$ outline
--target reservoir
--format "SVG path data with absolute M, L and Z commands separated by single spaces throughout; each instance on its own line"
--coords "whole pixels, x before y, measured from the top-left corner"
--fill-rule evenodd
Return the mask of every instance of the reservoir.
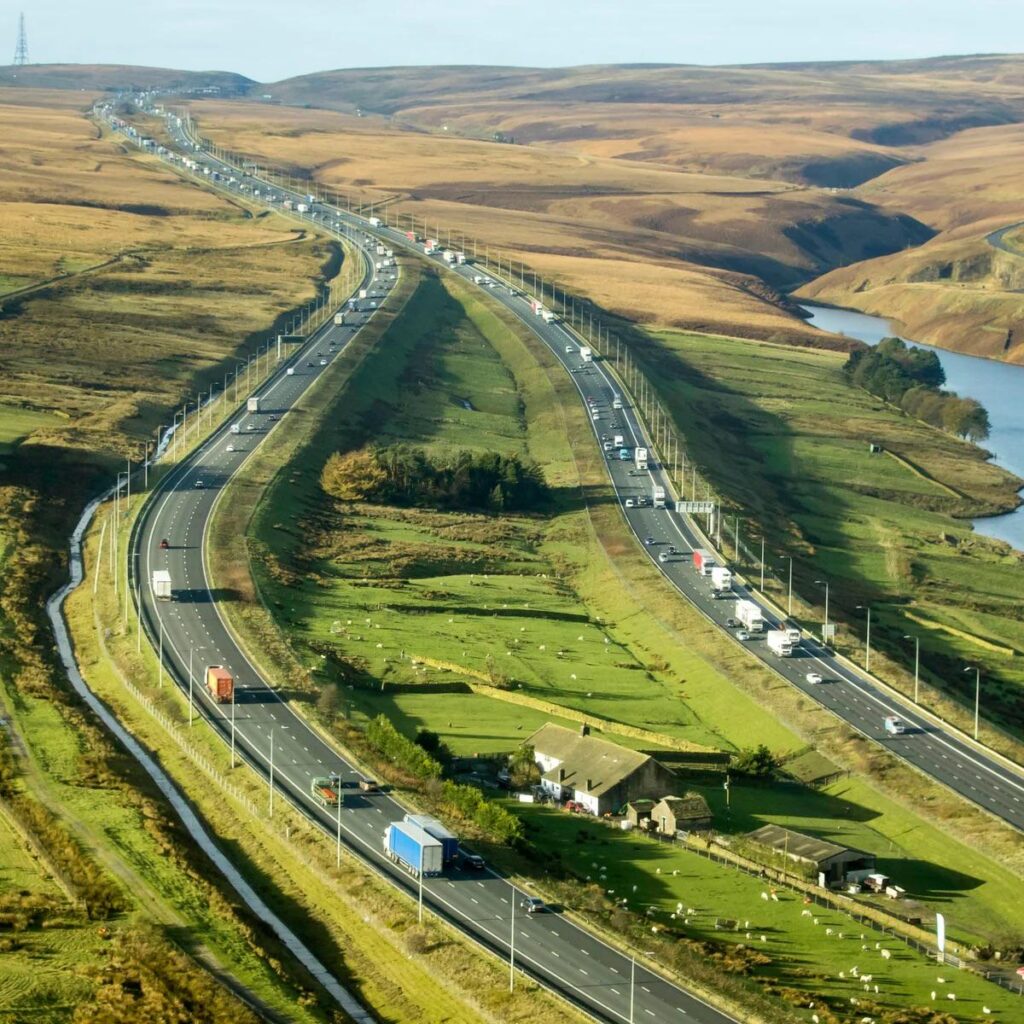
M 946 376 L 946 388 L 962 396 L 976 399 L 986 408 L 990 421 L 990 436 L 982 445 L 992 453 L 995 462 L 1020 477 L 1024 477 L 1024 367 L 954 352 L 904 339 L 907 343 L 932 350 L 938 355 Z M 884 337 L 898 335 L 886 319 L 848 310 L 801 304 L 810 317 L 809 323 L 823 330 L 861 340 L 874 346 Z M 973 526 L 980 533 L 1006 541 L 1019 550 L 1024 550 L 1024 504 L 1017 511 L 999 516 L 974 520 Z

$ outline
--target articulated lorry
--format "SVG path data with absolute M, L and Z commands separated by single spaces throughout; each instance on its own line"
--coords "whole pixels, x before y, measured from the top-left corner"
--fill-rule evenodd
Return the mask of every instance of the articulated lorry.
M 172 583 L 169 571 L 165 570 L 154 570 L 152 574 L 152 589 L 155 597 L 160 600 L 172 600 Z
M 762 610 L 756 603 L 748 599 L 741 599 L 736 602 L 734 615 L 744 628 L 751 632 L 762 632 L 764 628 L 764 622 Z
M 341 802 L 341 792 L 338 780 L 334 777 L 319 777 L 312 780 L 310 788 L 311 796 L 323 807 L 338 807 Z
M 585 362 L 593 362 L 593 352 L 591 348 L 587 346 L 580 346 L 580 358 Z
M 442 850 L 442 864 L 447 865 L 452 863 L 458 858 L 459 846 L 459 838 L 444 826 L 439 820 L 432 816 L 424 814 L 405 814 L 404 823 L 417 826 L 441 844 Z
M 724 566 L 713 565 L 710 573 L 713 589 L 718 593 L 724 593 L 732 590 L 732 574 L 730 569 Z
M 401 821 L 388 824 L 384 836 L 384 853 L 389 859 L 399 864 L 416 877 L 421 873 L 425 876 L 440 874 L 443 867 L 443 849 L 441 843 L 418 825 Z
M 715 560 L 713 554 L 705 549 L 698 548 L 694 550 L 692 558 L 695 570 L 702 576 L 710 576 L 715 565 Z
M 793 646 L 788 631 L 784 630 L 772 630 L 767 632 L 765 637 L 768 648 L 775 654 L 781 657 L 787 657 L 791 655 L 793 651 Z
M 247 411 L 251 413 L 258 413 L 260 410 L 260 398 L 257 396 L 252 396 L 247 399 Z
M 207 666 L 205 682 L 208 693 L 218 703 L 229 703 L 233 702 L 234 682 L 232 674 L 221 665 Z

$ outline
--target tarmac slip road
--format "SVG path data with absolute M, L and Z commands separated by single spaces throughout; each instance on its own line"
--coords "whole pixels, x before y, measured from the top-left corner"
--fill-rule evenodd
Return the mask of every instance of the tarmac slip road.
M 362 314 L 356 327 L 331 325 L 314 337 L 291 362 L 292 375 L 283 369 L 260 390 L 260 412 L 237 414 L 238 435 L 227 425 L 212 435 L 193 456 L 163 479 L 145 507 L 134 535 L 130 555 L 139 585 L 141 615 L 154 646 L 161 647 L 168 672 L 202 715 L 245 760 L 267 778 L 273 766 L 274 787 L 332 838 L 340 834 L 345 847 L 412 895 L 418 895 L 418 882 L 383 855 L 383 832 L 389 822 L 402 819 L 406 809 L 387 794 L 363 794 L 355 787 L 360 773 L 283 701 L 271 681 L 265 679 L 241 650 L 221 614 L 222 596 L 211 583 L 204 557 L 211 517 L 225 484 L 272 430 L 287 430 L 290 409 L 323 370 L 320 359 L 330 364 L 374 311 Z M 422 881 L 423 902 L 494 953 L 507 959 L 514 932 L 515 965 L 602 1021 L 619 1022 L 633 1020 L 650 1022 L 693 1021 L 702 1024 L 723 1024 L 733 1019 L 605 943 L 558 910 L 527 915 L 518 908 L 525 894 L 496 873 L 452 871 Z M 204 688 L 205 668 L 221 664 L 234 675 L 237 695 L 233 704 L 215 704 Z M 337 772 L 344 784 L 345 802 L 336 810 L 323 807 L 310 796 L 312 779 Z M 175 599 L 156 600 L 149 582 L 155 569 L 169 570 Z

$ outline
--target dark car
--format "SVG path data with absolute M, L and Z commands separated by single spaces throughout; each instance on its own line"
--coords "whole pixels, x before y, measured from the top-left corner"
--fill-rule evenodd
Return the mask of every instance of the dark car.
M 169 549 L 170 545 L 168 540 L 165 538 L 160 541 L 159 545 L 160 549 L 164 550 Z
M 474 870 L 483 870 L 486 866 L 484 858 L 478 854 L 460 849 L 460 857 L 463 867 Z
M 524 910 L 527 914 L 531 914 L 544 911 L 546 906 L 543 900 L 537 897 L 527 897 L 520 902 L 520 909 Z
M 734 617 L 730 617 L 726 619 L 726 626 L 729 628 L 736 628 L 741 624 Z
M 655 539 L 652 537 L 647 537 L 644 542 L 646 546 L 650 546 L 655 544 Z

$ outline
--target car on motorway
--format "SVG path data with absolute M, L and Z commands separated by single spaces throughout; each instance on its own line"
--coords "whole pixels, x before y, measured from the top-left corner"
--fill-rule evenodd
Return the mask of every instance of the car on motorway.
M 738 620 L 733 617 L 727 618 L 725 623 L 727 628 L 737 628 L 740 624 Z
M 273 414 L 269 416 L 269 421 L 271 422 L 275 422 L 278 420 L 278 416 Z
M 313 361 L 308 361 L 306 365 L 308 366 L 306 367 L 314 367 L 315 365 Z
M 612 452 L 613 444 L 609 441 L 605 441 L 603 444 L 603 448 L 605 452 Z
M 194 487 L 197 489 L 203 489 L 205 485 L 203 479 L 197 479 L 194 483 Z
M 569 344 L 565 346 L 565 354 L 571 354 L 574 350 L 574 345 Z
M 824 681 L 822 674 L 815 672 L 810 672 L 805 675 L 806 682 L 813 685 L 820 684 Z
M 635 501 L 631 498 L 627 498 L 624 503 L 625 508 L 635 508 Z
M 460 848 L 459 853 L 462 867 L 473 870 L 482 870 L 486 867 L 486 863 L 483 857 L 477 854 Z
M 660 563 L 664 563 L 668 562 L 669 558 L 668 552 L 664 551 L 659 553 L 658 560 Z
M 327 360 L 325 359 L 321 359 L 319 365 L 322 367 L 327 365 Z
M 655 544 L 655 537 L 649 536 L 645 538 L 644 542 L 646 546 L 651 546 Z
M 544 901 L 538 897 L 530 896 L 520 901 L 520 909 L 524 911 L 528 914 L 532 914 L 544 911 L 546 908 Z
M 670 555 L 675 555 L 679 554 L 678 550 L 675 545 L 670 544 L 667 549 L 667 553 Z
M 748 641 L 751 639 L 751 635 L 748 631 L 741 629 L 736 634 L 737 639 L 741 641 Z
M 379 792 L 379 784 L 374 780 L 367 777 L 359 777 L 357 784 L 360 792 L 371 793 Z
M 159 543 L 159 548 L 163 550 L 167 550 L 170 546 L 169 541 L 164 537 Z
M 601 420 L 601 413 L 596 411 L 592 413 L 592 418 L 595 422 Z
M 294 367 L 290 367 L 286 370 L 287 375 L 294 375 L 295 372 Z
M 235 446 L 232 444 L 228 444 L 226 448 L 226 452 L 233 453 L 235 450 Z

